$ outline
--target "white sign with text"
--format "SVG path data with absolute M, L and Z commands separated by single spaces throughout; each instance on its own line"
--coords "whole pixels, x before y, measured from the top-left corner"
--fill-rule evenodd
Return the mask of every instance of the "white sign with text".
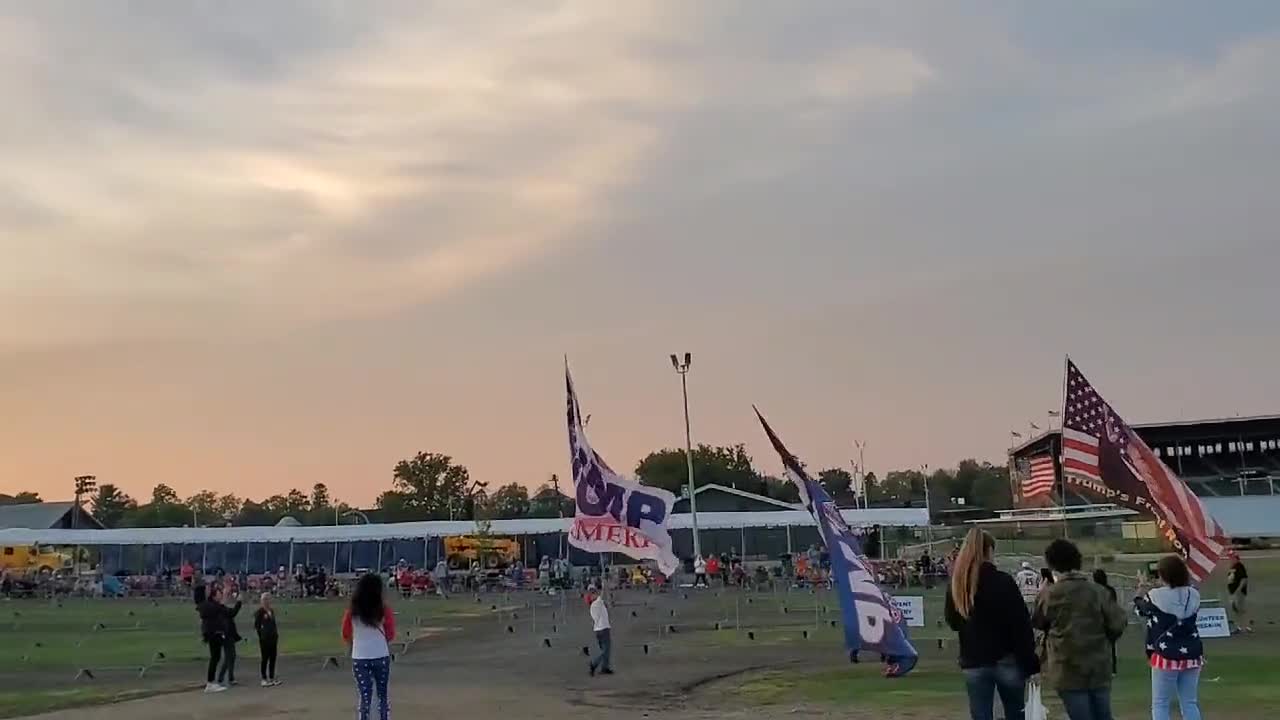
M 1202 608 L 1197 617 L 1197 627 L 1201 638 L 1225 638 L 1231 636 L 1226 608 L 1218 608 Z
M 902 614 L 908 627 L 925 627 L 924 597 L 920 596 L 895 596 L 891 599 L 893 604 Z

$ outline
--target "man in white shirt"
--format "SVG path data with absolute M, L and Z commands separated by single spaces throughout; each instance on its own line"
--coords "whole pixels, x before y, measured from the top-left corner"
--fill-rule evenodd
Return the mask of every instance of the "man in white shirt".
M 613 675 L 610 658 L 611 654 L 611 628 L 608 611 L 603 591 L 593 585 L 588 590 L 587 599 L 594 632 L 599 646 L 599 655 L 591 660 L 589 670 L 591 676 L 595 676 L 597 672 L 606 675 Z
M 695 587 L 700 588 L 704 588 L 708 586 L 707 571 L 707 564 L 705 559 L 701 556 L 697 556 L 694 561 L 695 583 Z
M 1022 562 L 1020 570 L 1016 573 L 1015 578 L 1016 584 L 1024 601 L 1029 604 L 1035 604 L 1040 588 L 1041 578 L 1040 574 L 1034 570 L 1029 562 Z

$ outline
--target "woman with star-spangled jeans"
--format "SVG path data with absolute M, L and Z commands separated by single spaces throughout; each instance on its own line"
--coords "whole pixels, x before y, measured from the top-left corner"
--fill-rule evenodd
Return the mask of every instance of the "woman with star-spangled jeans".
M 382 578 L 375 574 L 365 574 L 357 583 L 350 605 L 343 618 L 342 635 L 351 650 L 352 667 L 358 690 L 358 720 L 369 720 L 373 696 L 376 691 L 379 701 L 379 720 L 388 720 L 390 708 L 388 689 L 391 658 L 389 643 L 395 636 L 395 620 L 393 612 L 384 602 Z

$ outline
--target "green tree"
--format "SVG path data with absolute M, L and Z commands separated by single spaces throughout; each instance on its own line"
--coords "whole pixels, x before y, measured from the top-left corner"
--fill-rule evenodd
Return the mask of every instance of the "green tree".
M 166 504 L 171 504 L 175 505 L 180 503 L 180 499 L 177 493 L 168 485 L 162 483 L 155 486 L 152 491 L 151 504 L 163 505 Z
M 39 503 L 43 502 L 39 494 L 35 492 L 23 491 L 12 495 L 8 495 L 0 493 L 0 506 Z
M 878 487 L 879 482 L 874 472 L 867 472 L 863 478 L 864 491 L 869 502 L 876 502 L 879 491 Z
M 575 508 L 574 500 L 562 491 L 557 491 L 554 483 L 545 483 L 536 489 L 530 501 L 530 516 L 536 518 L 573 517 Z
M 800 494 L 798 489 L 794 483 L 784 479 L 766 475 L 762 477 L 767 496 L 773 499 L 785 502 L 796 504 L 800 503 Z
M 390 491 L 379 497 L 378 506 L 389 514 L 403 516 L 407 519 L 448 519 L 451 515 L 456 519 L 473 519 L 478 502 L 484 500 L 487 483 L 471 482 L 467 468 L 454 462 L 450 456 L 437 453 L 418 452 L 413 458 L 399 461 L 393 471 L 393 485 Z
M 109 528 L 119 527 L 128 513 L 135 512 L 137 508 L 137 503 L 115 485 L 110 483 L 100 485 L 92 501 L 92 507 L 93 515 L 105 526 Z
M 753 466 L 752 459 L 745 451 L 745 446 L 741 444 L 730 446 L 712 446 L 701 444 L 693 450 L 694 475 L 695 485 L 699 487 L 710 484 L 716 484 L 758 494 L 765 494 L 765 483 Z M 643 484 L 661 488 L 679 495 L 687 485 L 688 474 L 685 450 L 679 449 L 663 449 L 649 454 L 638 463 L 635 474 Z
M 849 471 L 839 467 L 822 470 L 818 475 L 819 482 L 831 497 L 838 502 L 851 500 L 853 496 L 852 486 L 853 477 Z
M 531 503 L 527 487 L 514 483 L 497 488 L 488 502 L 494 514 L 498 519 L 515 519 L 528 517 L 531 509 Z

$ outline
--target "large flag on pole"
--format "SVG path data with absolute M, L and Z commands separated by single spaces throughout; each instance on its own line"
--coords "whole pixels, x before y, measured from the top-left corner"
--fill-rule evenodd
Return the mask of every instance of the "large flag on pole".
M 673 575 L 679 568 L 666 524 L 676 499 L 673 494 L 662 489 L 644 486 L 617 475 L 592 448 L 587 439 L 573 383 L 566 363 L 567 413 L 569 443 L 574 481 L 576 512 L 568 537 L 573 546 L 590 553 L 617 552 L 635 559 L 654 560 L 665 575 Z
M 885 676 L 899 677 L 911 671 L 917 662 L 918 654 L 908 637 L 905 617 L 893 604 L 891 597 L 878 587 L 875 569 L 863 552 L 860 543 L 843 518 L 836 504 L 819 482 L 810 477 L 796 457 L 788 451 L 757 409 L 756 413 L 771 443 L 780 456 L 788 479 L 796 485 L 803 503 L 812 515 L 831 558 L 832 574 L 840 602 L 845 641 L 851 659 L 856 661 L 858 652 L 865 650 L 879 653 L 885 665 Z
M 1224 530 L 1210 515 L 1196 495 L 1106 403 L 1073 362 L 1067 359 L 1062 436 L 1062 463 L 1065 480 L 1113 503 L 1154 516 L 1164 536 L 1186 561 L 1194 579 L 1200 581 L 1210 574 L 1225 554 L 1227 543 Z

